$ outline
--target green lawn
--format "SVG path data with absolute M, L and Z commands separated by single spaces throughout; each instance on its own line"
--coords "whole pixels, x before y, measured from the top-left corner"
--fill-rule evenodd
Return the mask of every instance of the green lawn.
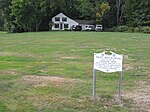
M 135 82 L 140 80 L 144 80 L 149 81 L 150 75 L 149 77 L 150 59 L 149 57 L 150 53 L 150 34 L 128 33 L 121 33 L 99 32 L 48 32 L 28 33 L 8 34 L 0 31 L 0 112 L 106 112 L 126 112 L 131 111 L 132 103 L 129 99 L 125 98 L 121 101 L 121 104 L 116 100 L 118 92 L 119 73 L 114 73 L 108 74 L 98 71 L 97 74 L 97 100 L 95 103 L 92 99 L 92 79 L 93 57 L 94 52 L 101 52 L 106 50 L 110 50 L 116 53 L 120 54 L 124 54 L 123 88 L 123 92 L 130 90 L 135 86 Z

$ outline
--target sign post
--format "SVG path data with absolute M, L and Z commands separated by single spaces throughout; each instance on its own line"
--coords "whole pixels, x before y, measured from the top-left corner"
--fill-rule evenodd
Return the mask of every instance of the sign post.
M 122 81 L 122 67 L 123 55 L 120 55 L 110 51 L 111 53 L 111 55 L 105 54 L 107 52 L 98 53 L 94 53 L 94 61 L 93 76 L 93 99 L 96 100 L 96 70 L 98 70 L 106 73 L 119 72 L 120 72 L 120 77 L 119 86 L 119 90 L 118 97 L 121 98 Z
M 93 67 L 93 98 L 95 102 L 96 99 L 96 71 Z
M 118 95 L 119 99 L 121 99 L 121 95 L 122 85 L 122 71 L 120 72 L 120 76 L 119 87 L 119 91 Z

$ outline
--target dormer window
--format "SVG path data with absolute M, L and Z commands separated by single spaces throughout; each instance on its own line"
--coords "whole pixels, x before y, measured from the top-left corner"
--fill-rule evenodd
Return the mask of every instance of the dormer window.
M 67 17 L 62 17 L 62 21 L 65 22 L 67 21 Z
M 55 21 L 60 21 L 60 17 L 55 17 Z

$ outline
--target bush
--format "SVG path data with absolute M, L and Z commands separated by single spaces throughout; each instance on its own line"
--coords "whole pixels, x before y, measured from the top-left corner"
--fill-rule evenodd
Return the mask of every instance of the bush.
M 134 30 L 134 32 L 141 32 L 140 28 L 139 27 L 135 27 Z
M 134 27 L 128 27 L 128 30 L 125 32 L 128 32 L 133 33 L 134 31 Z
M 17 26 L 19 25 L 12 23 L 14 22 L 9 22 L 8 24 L 8 22 L 4 24 L 4 30 L 5 30 L 9 33 L 18 33 L 25 32 L 25 30 L 23 28 L 19 27 Z
M 115 27 L 117 26 L 115 26 L 109 29 L 108 30 L 108 31 L 115 32 L 137 32 L 146 33 L 150 33 L 150 27 L 149 26 L 145 26 L 133 27 L 129 27 L 124 25 L 122 26 Z
M 150 27 L 148 26 L 144 26 L 143 28 L 142 26 L 142 31 L 143 33 L 147 33 L 150 34 Z
M 4 31 L 4 28 L 2 27 L 0 27 L 0 31 Z
M 117 26 L 119 27 L 115 26 L 113 27 L 108 30 L 108 31 L 115 32 L 127 32 L 128 31 L 128 27 L 124 25 L 122 26 Z
M 150 27 L 148 26 L 139 26 L 141 27 L 136 27 L 134 28 L 134 32 L 139 32 L 146 33 L 150 33 Z
M 115 30 L 116 28 L 116 26 L 111 27 L 113 28 L 106 29 L 106 31 L 111 32 L 115 32 L 114 28 Z
M 72 31 L 69 29 L 64 29 L 64 31 Z
M 116 30 L 119 32 L 127 32 L 128 31 L 128 27 L 124 25 L 122 26 L 118 26 Z
M 12 33 L 16 33 L 17 31 L 17 30 L 16 26 L 12 24 L 10 28 L 10 32 Z

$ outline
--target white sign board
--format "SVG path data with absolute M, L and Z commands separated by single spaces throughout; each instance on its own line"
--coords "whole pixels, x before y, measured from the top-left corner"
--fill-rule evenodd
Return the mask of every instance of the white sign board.
M 95 70 L 99 70 L 103 72 L 109 73 L 113 72 L 122 71 L 122 64 L 123 56 L 121 55 L 116 54 L 112 52 L 111 53 L 113 54 L 109 55 L 104 53 L 106 52 L 101 52 L 103 53 L 94 53 L 94 68 Z

